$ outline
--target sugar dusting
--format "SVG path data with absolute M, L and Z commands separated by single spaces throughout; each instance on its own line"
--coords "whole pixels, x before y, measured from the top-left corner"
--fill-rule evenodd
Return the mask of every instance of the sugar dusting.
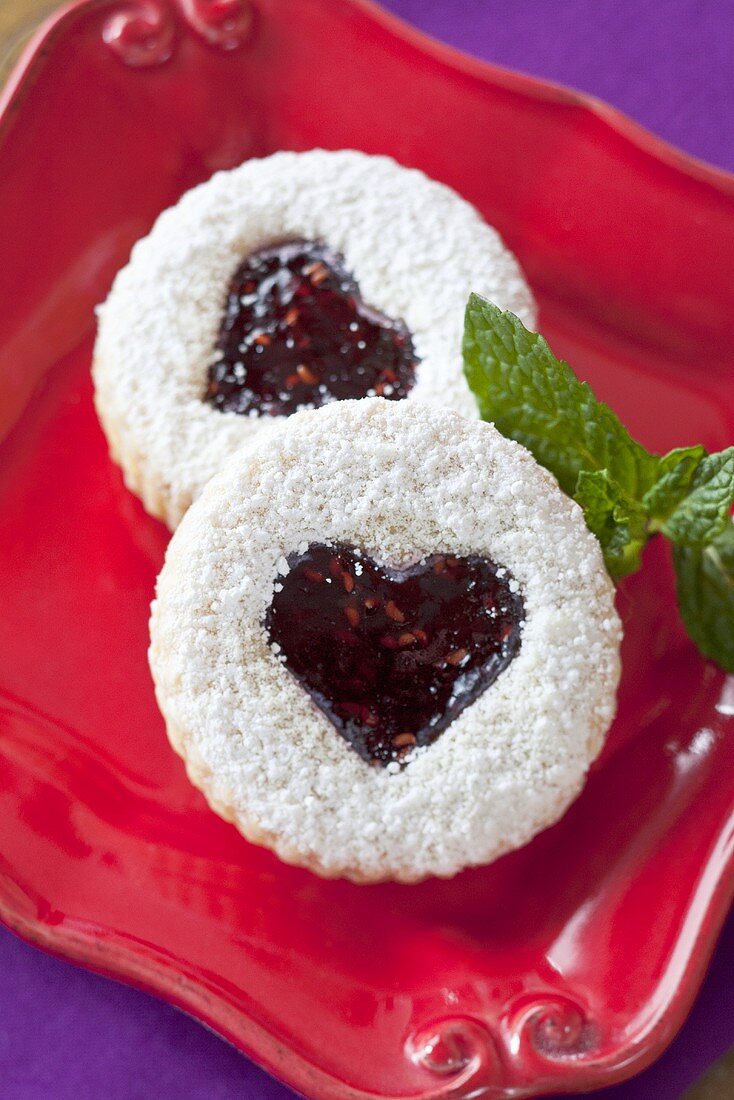
M 521 845 L 560 816 L 579 791 L 614 714 L 621 629 L 598 543 L 585 526 L 581 511 L 522 447 L 503 438 L 489 425 L 415 402 L 347 401 L 294 416 L 232 458 L 190 510 L 170 544 L 152 615 L 151 667 L 171 740 L 213 806 L 252 839 L 322 874 L 371 881 L 389 877 L 411 882 L 431 874 L 447 876 Z M 523 591 L 526 614 L 521 651 L 494 684 L 456 718 L 440 739 L 402 768 L 371 769 L 343 740 L 271 650 L 262 623 L 288 555 L 309 542 L 342 542 L 358 546 L 384 565 L 400 565 L 435 553 L 484 554 L 504 564 Z
M 242 444 L 273 428 L 273 418 L 219 412 L 202 400 L 232 273 L 249 253 L 277 241 L 292 238 L 322 239 L 342 254 L 366 301 L 389 316 L 405 320 L 420 360 L 409 398 L 476 416 L 476 406 L 462 373 L 461 340 L 465 305 L 470 292 L 476 290 L 533 325 L 534 302 L 515 259 L 474 208 L 452 190 L 386 157 L 370 157 L 358 152 L 314 150 L 306 153 L 279 153 L 215 175 L 161 215 L 150 234 L 135 245 L 129 264 L 118 274 L 108 299 L 101 308 L 93 365 L 97 407 L 115 458 L 122 466 L 128 486 L 141 497 L 147 509 L 174 527 L 209 479 Z

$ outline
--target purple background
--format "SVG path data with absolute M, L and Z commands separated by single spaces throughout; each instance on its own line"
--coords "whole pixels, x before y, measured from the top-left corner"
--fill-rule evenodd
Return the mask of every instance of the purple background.
M 513 0 L 387 0 L 385 6 L 429 33 L 488 60 L 586 90 L 610 102 L 682 149 L 731 171 L 734 164 L 734 0 Z M 3 1100 L 191 1100 L 286 1100 L 294 1095 L 196 1023 L 157 1000 L 82 971 L 27 946 L 0 927 L 0 1094 Z M 726 927 L 707 980 L 686 1026 L 665 1055 L 650 1069 L 631 1082 L 603 1093 L 610 1100 L 672 1100 L 734 1041 L 734 916 Z

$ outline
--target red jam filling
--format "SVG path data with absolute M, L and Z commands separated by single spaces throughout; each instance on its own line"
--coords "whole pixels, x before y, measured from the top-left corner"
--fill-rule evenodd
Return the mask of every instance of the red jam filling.
M 289 572 L 278 583 L 264 626 L 281 659 L 340 733 L 364 760 L 379 765 L 409 759 L 415 748 L 431 744 L 459 714 L 492 684 L 520 649 L 524 606 L 521 594 L 510 589 L 511 576 L 488 558 L 436 555 L 406 569 L 385 569 L 355 548 L 314 544 L 304 553 L 289 556 Z
M 243 414 L 288 415 L 302 408 L 317 408 L 331 401 L 375 395 L 395 400 L 406 397 L 414 382 L 417 359 L 409 331 L 402 321 L 388 318 L 362 301 L 357 283 L 345 269 L 343 257 L 320 242 L 290 241 L 258 250 L 247 257 L 234 274 L 229 290 L 225 314 L 216 346 L 217 354 L 208 371 L 208 384 L 204 399 L 216 409 Z

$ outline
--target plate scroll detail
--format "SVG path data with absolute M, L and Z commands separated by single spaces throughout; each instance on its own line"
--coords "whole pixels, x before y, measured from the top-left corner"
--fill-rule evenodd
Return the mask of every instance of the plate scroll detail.
M 411 1036 L 406 1045 L 406 1054 L 413 1064 L 433 1075 L 436 1081 L 435 1085 L 415 1095 L 415 1100 L 439 1100 L 439 1098 L 479 1096 L 490 1098 L 502 1096 L 502 1068 L 494 1041 L 488 1029 L 476 1019 L 455 1017 L 451 1019 L 439 1020 L 420 1029 Z
M 178 18 L 209 44 L 225 50 L 237 49 L 252 35 L 255 21 L 255 10 L 250 0 L 131 0 L 106 16 L 102 33 L 105 43 L 126 64 L 134 68 L 147 67 L 163 64 L 170 59 L 175 49 Z

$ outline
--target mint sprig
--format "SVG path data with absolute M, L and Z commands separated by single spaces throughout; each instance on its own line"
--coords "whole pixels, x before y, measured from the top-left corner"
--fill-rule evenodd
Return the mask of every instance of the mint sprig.
M 678 596 L 685 625 L 700 651 L 734 672 L 734 527 L 730 519 L 734 498 L 734 447 L 710 456 L 702 446 L 678 448 L 663 456 L 649 452 L 635 440 L 609 406 L 597 400 L 589 386 L 579 381 L 568 364 L 556 358 L 543 337 L 526 329 L 518 318 L 474 293 L 467 304 L 463 348 L 465 373 L 483 418 L 493 422 L 500 432 L 526 446 L 540 463 L 555 475 L 562 489 L 582 506 L 588 526 L 599 539 L 609 574 L 615 581 L 639 568 L 643 549 L 649 538 L 660 531 L 673 542 Z

